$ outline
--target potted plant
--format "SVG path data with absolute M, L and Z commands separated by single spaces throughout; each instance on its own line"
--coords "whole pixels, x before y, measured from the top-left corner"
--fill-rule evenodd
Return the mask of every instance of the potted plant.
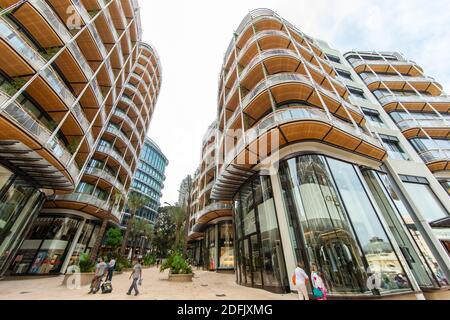
M 191 266 L 187 262 L 182 256 L 182 255 L 176 252 L 163 261 L 162 266 L 161 264 L 160 273 L 168 269 L 169 269 L 169 281 L 184 282 L 191 282 L 193 278 L 194 274 L 193 274 Z
M 63 285 L 66 285 L 70 277 L 76 276 L 80 276 L 80 285 L 83 286 L 90 284 L 94 276 L 95 272 L 95 263 L 91 262 L 90 259 L 89 254 L 84 253 L 80 255 L 78 264 L 78 268 L 69 268 L 65 276 L 63 281 Z

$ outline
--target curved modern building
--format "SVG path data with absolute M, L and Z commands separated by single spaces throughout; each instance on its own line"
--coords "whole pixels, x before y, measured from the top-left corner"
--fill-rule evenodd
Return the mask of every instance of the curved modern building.
M 168 160 L 159 147 L 154 141 L 149 138 L 146 138 L 138 163 L 138 168 L 135 173 L 134 176 L 129 193 L 137 193 L 146 198 L 147 202 L 144 208 L 140 209 L 137 214 L 137 217 L 148 221 L 149 223 L 154 224 L 161 204 L 162 191 L 164 187 L 165 175 L 165 170 L 169 163 Z M 122 217 L 122 225 L 126 225 L 126 222 L 130 217 L 127 207 Z
M 0 266 L 2 273 L 8 269 L 15 274 L 39 274 L 63 272 L 69 264 L 76 262 L 80 253 L 93 251 L 94 256 L 107 225 L 119 224 L 120 213 L 125 203 L 125 196 L 131 185 L 159 93 L 161 82 L 161 68 L 158 56 L 154 49 L 141 41 L 140 13 L 137 0 L 92 1 L 82 0 L 33 0 L 27 1 L 1 0 L 0 39 L 0 78 L 1 84 L 0 99 L 0 160 L 2 164 L 1 195 L 1 219 Z M 46 198 L 40 216 L 35 215 Z
M 381 114 L 382 108 L 339 51 L 333 49 L 323 41 L 307 36 L 296 27 L 269 9 L 258 9 L 249 13 L 238 27 L 226 52 L 219 80 L 218 110 L 214 133 L 215 159 L 213 178 L 205 179 L 204 168 L 210 167 L 202 164 L 197 175 L 198 180 L 194 195 L 198 198 L 196 212 L 192 217 L 189 239 L 193 249 L 201 247 L 206 257 L 213 247 L 217 254 L 221 239 L 219 227 L 211 235 L 208 228 L 198 226 L 211 220 L 203 219 L 204 190 L 211 190 L 205 204 L 232 204 L 234 259 L 237 284 L 278 292 L 295 290 L 289 278 L 299 262 L 309 274 L 315 265 L 322 275 L 331 297 L 337 298 L 387 296 L 400 294 L 418 298 L 428 291 L 435 292 L 448 285 L 449 256 L 429 224 L 423 223 L 422 206 L 428 205 L 427 215 L 445 222 L 449 215 L 450 199 L 420 158 L 416 156 L 407 161 L 398 157 L 415 152 L 412 148 L 401 149 L 406 141 L 396 126 Z M 427 79 L 424 88 L 434 95 L 440 94 L 440 86 Z M 443 238 L 446 234 L 445 225 L 437 225 Z
M 190 229 L 188 236 L 189 241 L 193 242 L 191 248 L 192 255 L 196 264 L 210 271 L 234 270 L 234 249 L 233 240 L 232 207 L 230 201 L 219 201 L 212 199 L 212 188 L 216 181 L 217 161 L 216 146 L 217 122 L 214 122 L 207 131 L 203 139 L 200 166 L 194 176 L 192 187 L 191 203 Z

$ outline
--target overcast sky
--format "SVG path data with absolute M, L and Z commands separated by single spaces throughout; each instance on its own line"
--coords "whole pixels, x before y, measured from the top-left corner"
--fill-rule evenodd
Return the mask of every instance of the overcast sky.
M 399 51 L 422 66 L 427 74 L 434 77 L 442 84 L 447 92 L 450 86 L 450 1 L 446 0 L 359 0 L 217 0 L 140 0 L 143 29 L 143 40 L 152 43 L 160 55 L 163 69 L 162 89 L 150 129 L 149 135 L 161 148 L 170 161 L 162 202 L 177 202 L 179 184 L 186 175 L 193 173 L 199 164 L 202 137 L 216 116 L 217 104 L 218 77 L 223 60 L 223 55 L 231 39 L 232 34 L 249 10 L 262 7 L 273 9 L 309 35 L 329 42 L 331 46 L 344 52 L 353 49 Z

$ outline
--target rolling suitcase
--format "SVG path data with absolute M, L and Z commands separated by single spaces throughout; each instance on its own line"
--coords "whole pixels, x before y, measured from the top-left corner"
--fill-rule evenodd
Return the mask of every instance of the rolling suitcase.
M 107 294 L 112 293 L 112 286 L 111 282 L 107 281 L 109 282 L 104 282 L 101 286 L 102 295 L 103 294 Z

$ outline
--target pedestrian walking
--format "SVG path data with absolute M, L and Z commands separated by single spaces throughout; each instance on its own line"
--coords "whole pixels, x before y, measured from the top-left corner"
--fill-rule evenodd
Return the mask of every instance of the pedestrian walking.
M 103 258 L 99 258 L 95 268 L 95 272 L 94 277 L 91 283 L 90 290 L 88 294 L 95 294 L 100 290 L 100 286 L 102 279 L 104 276 L 107 270 L 108 265 L 104 262 Z
M 133 270 L 129 278 L 130 279 L 132 279 L 132 283 L 127 293 L 127 295 L 131 295 L 131 294 L 134 289 L 135 293 L 135 296 L 139 295 L 138 284 L 141 285 L 142 283 L 142 268 L 141 261 L 140 259 L 135 262 L 135 263 L 133 267 Z
M 316 300 L 327 300 L 327 292 L 324 281 L 323 280 L 319 274 L 317 266 L 314 264 L 312 264 L 311 268 L 312 274 L 311 272 L 311 277 L 313 289 L 313 295 Z
M 108 265 L 108 273 L 106 281 L 112 282 L 112 279 L 116 264 L 116 261 L 113 256 L 109 262 Z
M 296 288 L 298 292 L 299 300 L 309 300 L 309 297 L 307 289 L 307 282 L 309 278 L 305 271 L 301 268 L 301 263 L 298 263 L 298 264 L 294 272 L 293 279 L 293 283 Z

